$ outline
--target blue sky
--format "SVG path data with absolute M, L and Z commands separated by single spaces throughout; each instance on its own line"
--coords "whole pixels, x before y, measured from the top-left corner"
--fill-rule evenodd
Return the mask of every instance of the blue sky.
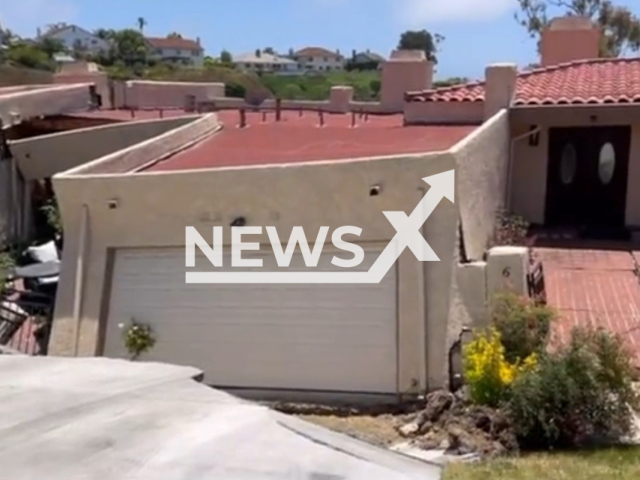
M 0 0 L 0 22 L 22 36 L 34 36 L 38 26 L 64 21 L 92 30 L 99 27 L 112 28 L 134 27 L 140 15 L 148 20 L 145 34 L 163 36 L 172 31 L 177 31 L 188 37 L 200 37 L 208 54 L 216 55 L 223 49 L 240 53 L 270 46 L 280 51 L 314 45 L 350 53 L 352 49 L 370 49 L 386 55 L 396 46 L 400 33 L 407 29 L 425 29 L 445 35 L 436 75 L 438 79 L 454 76 L 481 78 L 487 64 L 498 62 L 516 62 L 522 67 L 537 60 L 535 44 L 513 18 L 517 0 L 108 0 Z M 628 0 L 625 4 L 640 14 L 640 0 Z

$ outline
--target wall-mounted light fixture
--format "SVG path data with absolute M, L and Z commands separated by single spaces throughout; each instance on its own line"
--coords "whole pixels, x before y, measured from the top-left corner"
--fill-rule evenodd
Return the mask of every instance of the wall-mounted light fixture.
M 242 216 L 240 216 L 235 218 L 234 218 L 232 222 L 230 224 L 231 227 L 242 227 L 246 225 L 246 218 Z
M 529 131 L 532 133 L 530 133 L 528 142 L 529 146 L 538 146 L 540 137 L 540 128 L 535 125 L 531 125 Z
M 379 196 L 382 191 L 382 186 L 380 185 L 374 185 L 370 188 L 369 192 L 369 195 L 372 196 Z

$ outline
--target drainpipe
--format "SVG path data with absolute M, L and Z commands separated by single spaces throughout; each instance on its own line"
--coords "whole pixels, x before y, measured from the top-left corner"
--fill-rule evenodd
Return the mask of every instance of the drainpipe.
M 84 267 L 86 244 L 88 217 L 88 208 L 87 204 L 83 204 L 81 213 L 79 239 L 76 266 L 74 297 L 73 309 L 74 329 L 74 356 L 78 357 L 81 317 L 82 298 L 84 279 Z
M 512 168 L 514 152 L 515 144 L 518 141 L 528 137 L 539 133 L 541 129 L 538 125 L 535 128 L 520 135 L 511 139 L 510 144 L 509 158 L 508 160 L 507 177 L 506 188 L 507 186 L 506 197 L 506 209 L 510 211 L 511 204 Z

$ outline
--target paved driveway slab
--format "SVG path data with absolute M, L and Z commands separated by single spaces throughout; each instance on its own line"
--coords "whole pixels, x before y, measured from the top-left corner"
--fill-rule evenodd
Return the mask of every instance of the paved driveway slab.
M 156 363 L 142 363 L 100 358 L 31 357 L 18 355 L 0 355 L 0 479 L 29 480 L 36 478 L 56 479 L 145 480 L 253 479 L 374 480 L 418 479 L 427 480 L 440 478 L 440 467 L 380 449 L 210 388 L 193 380 L 201 373 L 196 369 Z

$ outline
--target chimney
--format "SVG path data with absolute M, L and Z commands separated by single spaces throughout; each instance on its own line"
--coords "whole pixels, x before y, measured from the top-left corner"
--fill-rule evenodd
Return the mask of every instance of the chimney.
M 601 33 L 599 28 L 593 24 L 589 18 L 578 16 L 567 16 L 553 19 L 542 33 L 540 46 L 541 62 L 542 67 L 550 66 L 573 61 L 598 58 L 601 39 Z
M 201 45 L 201 41 L 200 37 L 197 37 L 196 40 L 197 45 L 199 46 Z
M 392 53 L 390 58 L 382 63 L 381 90 L 381 98 L 382 108 L 389 113 L 399 113 L 404 111 L 404 97 L 406 92 L 427 90 L 432 88 L 433 80 L 433 63 L 427 60 L 425 52 L 420 50 L 397 50 Z
M 510 107 L 515 91 L 517 76 L 517 66 L 514 64 L 502 64 L 494 64 L 487 67 L 485 71 L 485 89 L 484 112 L 484 119 L 486 120 L 490 118 L 502 109 Z

